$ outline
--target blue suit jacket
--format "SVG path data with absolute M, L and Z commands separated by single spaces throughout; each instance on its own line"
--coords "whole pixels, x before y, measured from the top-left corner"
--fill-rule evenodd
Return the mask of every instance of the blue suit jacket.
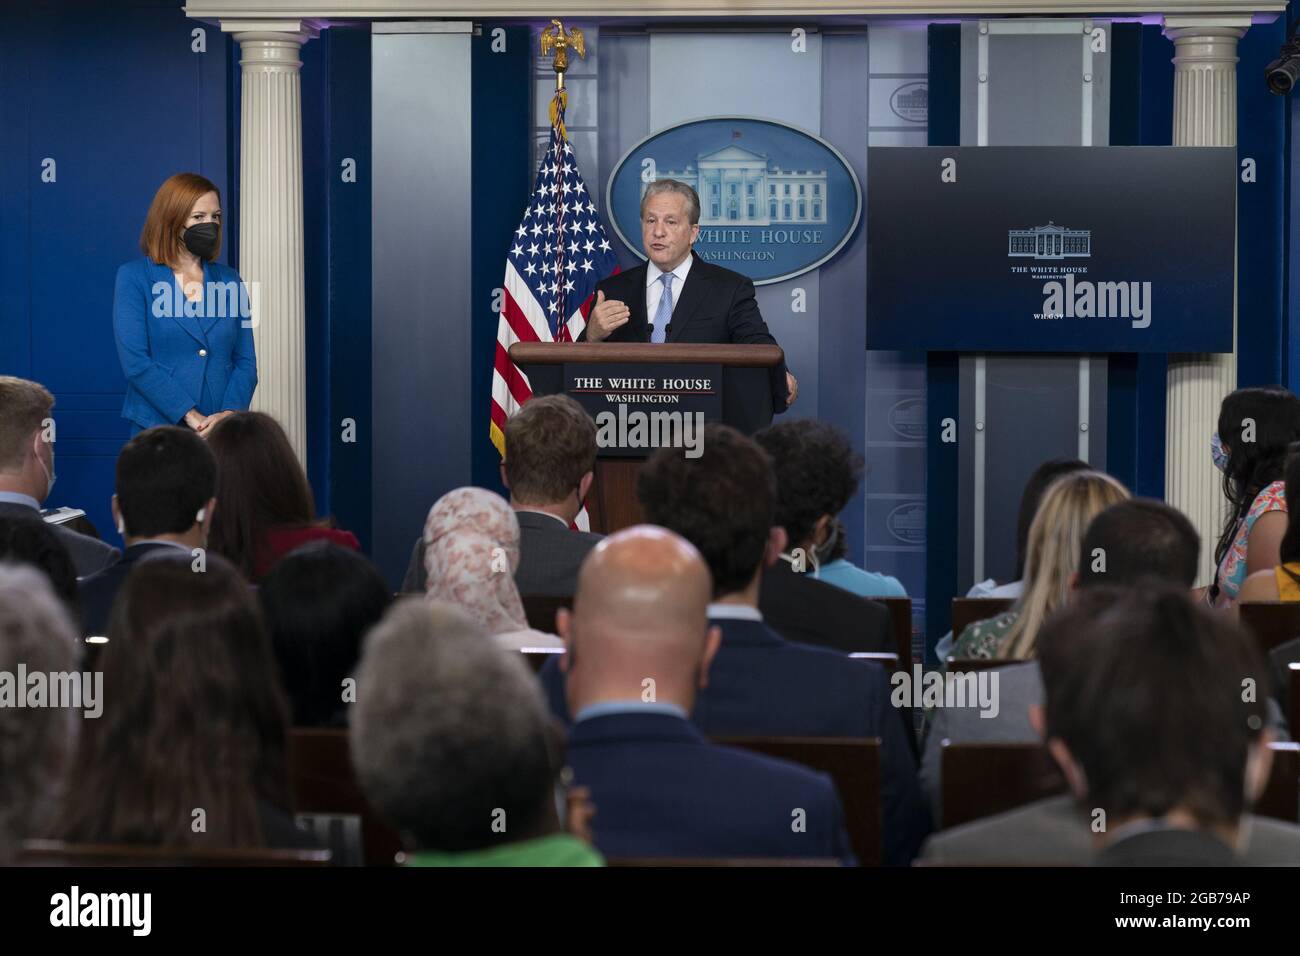
M 722 644 L 709 669 L 708 687 L 698 692 L 691 722 L 707 736 L 867 737 L 881 739 L 882 813 L 885 863 L 904 866 L 914 858 L 931 829 L 930 815 L 919 787 L 916 766 L 897 712 L 891 706 L 887 674 L 877 663 L 852 659 L 835 651 L 789 642 L 761 622 L 720 619 L 709 622 L 722 628 Z M 563 674 L 551 659 L 540 674 L 552 710 L 562 721 L 569 722 Z
M 848 865 L 856 864 L 844 827 L 841 803 L 830 778 L 794 764 L 709 743 L 693 724 L 672 715 L 628 713 L 592 717 L 571 727 L 568 755 L 576 784 L 589 787 L 597 811 L 592 823 L 596 846 L 608 858 L 748 857 L 779 858 L 836 858 Z M 805 832 L 794 832 L 795 810 L 804 810 Z
M 83 633 L 87 635 L 106 635 L 114 599 L 133 568 L 145 555 L 159 551 L 184 555 L 185 552 L 160 543 L 144 543 L 128 547 L 117 562 L 105 569 L 78 581 L 78 595 L 82 613 Z
M 162 424 L 176 424 L 192 407 L 207 415 L 218 411 L 247 409 L 258 381 L 252 329 L 245 326 L 240 310 L 242 282 L 236 270 L 218 263 L 204 262 L 205 302 L 187 309 L 170 266 L 156 264 L 146 256 L 120 267 L 116 277 L 113 318 L 116 345 L 127 386 L 122 415 L 140 429 Z

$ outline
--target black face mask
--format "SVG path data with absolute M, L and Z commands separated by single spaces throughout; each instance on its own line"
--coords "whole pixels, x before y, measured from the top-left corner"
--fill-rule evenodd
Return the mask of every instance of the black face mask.
M 182 235 L 182 242 L 190 252 L 201 259 L 210 260 L 215 253 L 219 238 L 219 225 L 214 222 L 205 222 L 188 227 Z

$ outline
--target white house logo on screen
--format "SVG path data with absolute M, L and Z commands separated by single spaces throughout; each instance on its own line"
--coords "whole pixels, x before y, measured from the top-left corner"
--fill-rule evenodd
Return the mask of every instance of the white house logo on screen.
M 814 269 L 832 257 L 855 235 L 861 212 L 861 191 L 854 171 L 836 147 L 817 136 L 776 121 L 746 117 L 723 117 L 692 121 L 656 132 L 631 148 L 617 163 L 607 186 L 607 206 L 617 235 L 633 252 L 645 259 L 641 241 L 640 202 L 650 182 L 667 179 L 682 181 L 696 190 L 700 199 L 700 233 L 693 250 L 703 259 L 743 273 L 759 285 L 785 280 Z
M 928 119 L 928 89 L 926 81 L 913 81 L 902 85 L 895 90 L 890 99 L 890 109 L 897 116 L 906 121 L 924 125 Z
M 1008 233 L 1008 256 L 1014 258 L 1028 257 L 1038 260 L 1060 260 L 1072 258 L 1086 258 L 1091 256 L 1091 230 L 1070 229 L 1049 221 L 1048 224 L 1026 229 L 1011 229 Z
M 903 544 L 912 545 L 921 545 L 925 543 L 925 506 L 923 502 L 911 501 L 897 506 L 890 512 L 886 520 L 886 526 L 893 537 Z
M 925 439 L 925 404 L 922 398 L 906 398 L 894 404 L 889 413 L 888 420 L 891 430 L 901 438 L 914 441 Z

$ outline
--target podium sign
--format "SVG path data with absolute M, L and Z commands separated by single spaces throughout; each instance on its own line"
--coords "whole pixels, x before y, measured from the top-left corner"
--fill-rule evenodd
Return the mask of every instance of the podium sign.
M 875 147 L 868 150 L 868 255 L 867 348 L 953 351 L 1160 352 L 1223 352 L 1232 350 L 1237 150 L 1227 147 Z
M 702 444 L 702 425 L 722 420 L 721 364 L 646 363 L 611 362 L 607 363 L 567 363 L 563 365 L 564 391 L 584 408 L 596 423 L 599 454 L 603 457 L 647 457 L 660 447 L 682 447 L 688 457 L 697 457 Z

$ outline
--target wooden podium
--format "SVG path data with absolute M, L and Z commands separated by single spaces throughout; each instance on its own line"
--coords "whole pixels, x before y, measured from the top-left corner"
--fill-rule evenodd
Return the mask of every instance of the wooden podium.
M 711 411 L 704 420 L 719 420 L 749 434 L 769 425 L 773 414 L 770 372 L 783 361 L 783 351 L 776 345 L 652 343 L 519 343 L 510 346 L 509 357 L 528 377 L 533 395 L 569 393 L 590 409 L 590 392 L 618 392 L 621 388 L 611 385 L 599 390 L 569 387 L 575 376 L 604 381 L 612 369 L 623 374 L 644 367 L 658 382 L 695 379 L 702 367 L 713 370 L 719 381 L 708 389 L 679 389 L 666 386 L 641 391 L 686 400 L 712 399 Z M 599 448 L 593 484 L 585 502 L 593 531 L 609 533 L 644 521 L 636 493 L 636 475 L 653 448 L 639 454 L 625 449 Z M 666 404 L 655 408 L 667 409 L 673 406 Z

